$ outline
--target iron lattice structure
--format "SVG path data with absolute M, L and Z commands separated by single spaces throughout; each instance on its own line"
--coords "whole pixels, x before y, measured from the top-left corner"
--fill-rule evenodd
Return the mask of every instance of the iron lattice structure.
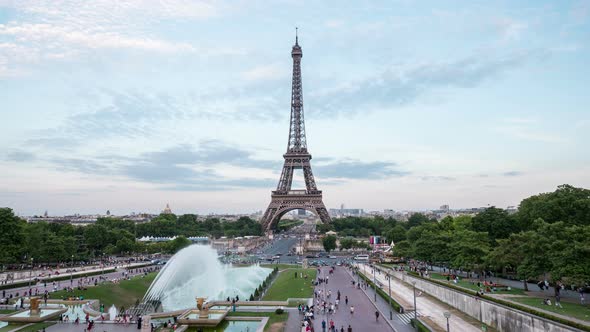
M 282 216 L 287 212 L 297 209 L 304 209 L 315 213 L 323 223 L 332 222 L 322 199 L 322 191 L 317 189 L 310 162 L 312 157 L 307 148 L 304 119 L 301 67 L 302 50 L 298 43 L 298 36 L 291 52 L 293 60 L 292 90 L 289 137 L 287 151 L 283 156 L 285 161 L 276 190 L 272 191 L 270 203 L 261 221 L 264 229 L 268 232 L 273 230 Z M 306 186 L 306 190 L 291 190 L 294 169 L 302 169 Z

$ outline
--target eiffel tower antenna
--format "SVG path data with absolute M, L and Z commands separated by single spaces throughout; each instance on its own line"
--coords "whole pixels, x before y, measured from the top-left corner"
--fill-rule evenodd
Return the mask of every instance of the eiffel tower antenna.
M 308 152 L 305 131 L 301 68 L 302 50 L 298 42 L 298 29 L 296 26 L 296 37 L 295 44 L 292 48 L 291 54 L 293 61 L 293 71 L 291 105 L 289 134 L 287 150 L 283 157 L 285 161 L 281 175 L 276 190 L 272 191 L 270 203 L 262 219 L 263 228 L 269 233 L 273 230 L 282 216 L 291 210 L 300 209 L 308 210 L 316 214 L 322 222 L 327 223 L 332 222 L 322 199 L 322 191 L 317 189 L 310 162 L 313 156 Z M 291 190 L 294 169 L 302 169 L 306 186 L 306 190 Z

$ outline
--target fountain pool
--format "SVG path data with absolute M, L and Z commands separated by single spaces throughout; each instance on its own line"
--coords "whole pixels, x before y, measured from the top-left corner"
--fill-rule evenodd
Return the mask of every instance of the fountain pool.
M 261 323 L 261 321 L 230 321 L 226 320 L 215 328 L 215 330 L 221 332 L 256 332 Z M 199 330 L 195 326 L 186 330 L 193 332 Z
M 62 310 L 58 308 L 54 309 L 47 309 L 42 308 L 40 311 L 39 315 L 35 316 L 42 317 L 43 317 L 54 314 Z M 17 312 L 17 313 L 9 315 L 12 317 L 27 317 L 25 318 L 32 317 L 32 316 L 29 310 L 25 311 Z
M 209 300 L 223 300 L 228 297 L 233 298 L 237 296 L 242 300 L 246 300 L 270 273 L 273 270 L 256 265 L 245 267 L 236 267 L 222 264 L 218 259 L 216 250 L 207 245 L 192 245 L 183 249 L 173 256 L 159 273 L 147 292 L 144 301 L 160 300 L 164 311 L 171 311 L 194 307 L 195 303 L 195 297 L 205 297 Z

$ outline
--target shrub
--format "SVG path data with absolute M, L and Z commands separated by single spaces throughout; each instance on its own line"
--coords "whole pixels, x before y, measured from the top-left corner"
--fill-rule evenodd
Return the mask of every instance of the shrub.
M 275 311 L 276 314 L 280 314 L 279 315 L 284 313 L 284 310 L 281 308 L 277 308 Z

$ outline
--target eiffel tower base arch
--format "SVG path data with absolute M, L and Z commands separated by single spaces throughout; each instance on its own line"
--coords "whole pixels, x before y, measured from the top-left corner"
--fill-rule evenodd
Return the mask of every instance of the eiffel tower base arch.
M 264 230 L 268 233 L 276 229 L 278 223 L 282 216 L 293 210 L 299 209 L 303 209 L 311 212 L 318 216 L 323 223 L 330 223 L 331 219 L 323 202 L 321 193 L 319 194 L 307 194 L 273 194 L 271 201 L 261 221 Z

